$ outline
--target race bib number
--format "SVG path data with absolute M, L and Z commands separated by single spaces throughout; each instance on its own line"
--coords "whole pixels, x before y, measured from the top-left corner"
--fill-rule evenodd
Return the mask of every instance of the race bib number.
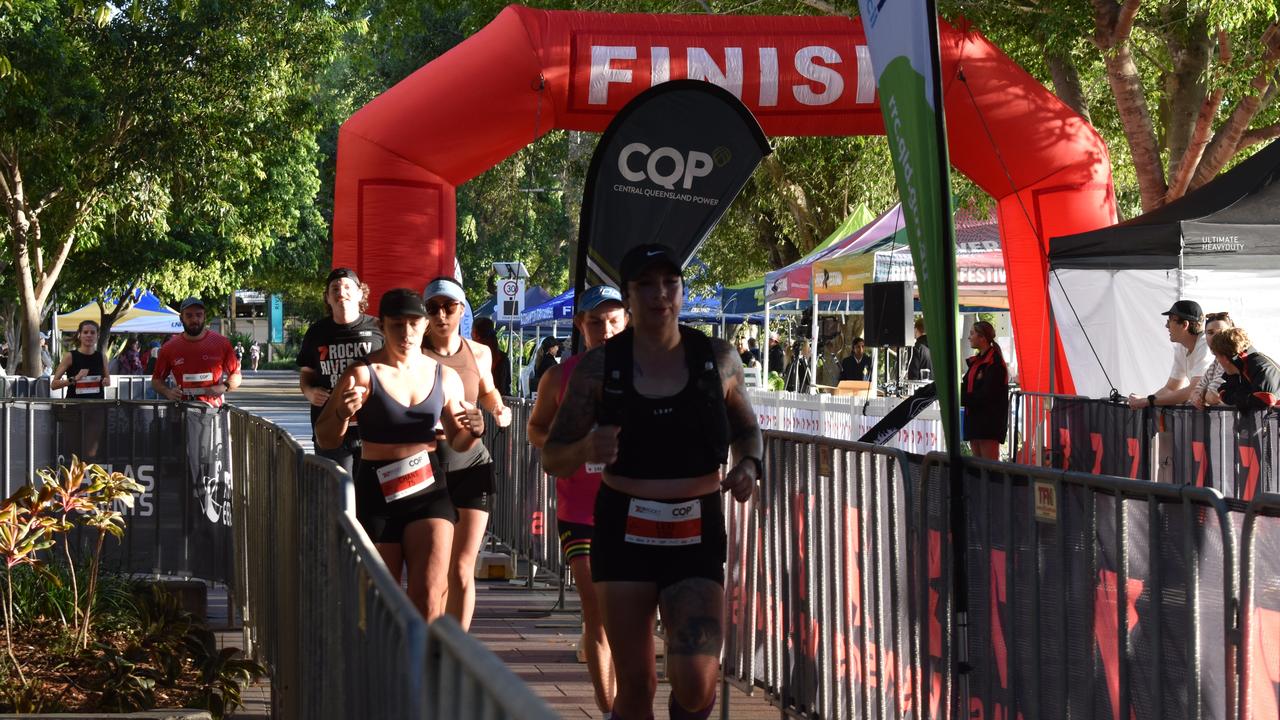
M 88 375 L 86 376 L 75 380 L 75 386 L 77 390 L 89 390 L 99 388 L 102 384 L 102 379 L 100 375 Z
M 697 500 L 678 503 L 671 503 L 633 498 L 630 503 L 626 525 L 625 541 L 629 543 L 656 546 L 681 546 L 701 544 L 701 502 Z
M 607 464 L 601 463 L 586 463 L 584 466 L 586 472 L 590 474 L 602 474 Z
M 414 495 L 427 489 L 434 483 L 434 475 L 428 451 L 423 451 L 414 455 L 392 463 L 376 470 L 382 492 L 386 501 L 390 502 Z

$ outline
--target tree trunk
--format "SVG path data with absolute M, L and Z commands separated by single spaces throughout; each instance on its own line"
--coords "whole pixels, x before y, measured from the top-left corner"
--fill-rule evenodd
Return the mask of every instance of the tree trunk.
M 1132 157 L 1139 186 L 1143 210 L 1149 211 L 1160 205 L 1167 191 L 1166 177 L 1157 143 L 1153 124 L 1143 92 L 1140 75 L 1128 44 L 1124 43 L 1103 52 L 1107 77 L 1117 104 L 1120 118 Z
M 1069 56 L 1063 53 L 1053 53 L 1046 56 L 1046 63 L 1052 79 L 1055 93 L 1065 104 L 1092 124 L 1092 120 L 1076 66 Z
M 1208 92 L 1206 76 L 1214 43 L 1209 33 L 1207 19 L 1202 13 L 1190 19 L 1184 31 L 1180 23 L 1173 25 L 1165 36 L 1175 70 L 1166 76 L 1165 85 L 1166 101 L 1162 108 L 1165 132 L 1165 146 L 1169 152 L 1169 167 L 1171 172 L 1180 166 L 1190 144 Z M 1164 14 L 1170 22 L 1175 20 L 1170 9 Z
M 802 254 L 811 251 L 817 244 L 813 231 L 816 225 L 803 189 L 788 179 L 782 162 L 775 155 L 765 156 L 763 162 L 777 192 L 781 193 L 797 226 L 799 249 Z

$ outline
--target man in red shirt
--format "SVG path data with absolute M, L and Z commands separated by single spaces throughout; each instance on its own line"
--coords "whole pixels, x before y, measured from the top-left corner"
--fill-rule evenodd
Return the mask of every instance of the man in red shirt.
M 152 384 L 158 394 L 172 401 L 200 401 L 215 407 L 222 407 L 225 393 L 236 389 L 241 383 L 240 364 L 227 337 L 205 328 L 206 310 L 202 300 L 190 296 L 180 304 L 180 311 L 184 332 L 173 337 L 160 348 L 156 365 L 152 377 Z M 171 373 L 178 387 L 172 389 L 166 386 L 165 379 Z

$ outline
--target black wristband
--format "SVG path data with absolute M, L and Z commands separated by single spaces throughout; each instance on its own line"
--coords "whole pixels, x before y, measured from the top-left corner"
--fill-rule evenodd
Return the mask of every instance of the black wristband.
M 756 480 L 763 478 L 764 472 L 763 463 L 761 459 L 754 456 L 746 455 L 739 459 L 739 463 L 746 460 L 750 460 L 755 463 L 757 470 Z

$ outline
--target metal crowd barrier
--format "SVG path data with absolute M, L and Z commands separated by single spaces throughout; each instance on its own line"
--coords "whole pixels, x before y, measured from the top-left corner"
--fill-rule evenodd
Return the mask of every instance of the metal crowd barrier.
M 231 482 L 225 415 L 203 406 L 151 402 L 28 400 L 0 400 L 0 454 L 3 460 L 3 491 L 6 498 L 22 485 L 37 483 L 37 470 L 68 464 L 72 456 L 129 474 L 144 487 L 132 508 L 122 508 L 128 528 L 122 540 L 104 545 L 104 567 L 112 572 L 193 577 L 230 584 L 233 573 L 229 494 Z M 73 544 L 88 540 L 73 534 Z
M 540 450 L 528 442 L 527 425 L 533 402 L 527 399 L 508 397 L 503 400 L 511 409 L 513 418 L 509 428 L 499 429 L 491 419 L 487 421 L 484 442 L 490 449 L 495 461 L 496 491 L 491 497 L 490 532 L 518 556 L 531 564 L 528 578 L 531 584 L 539 569 L 558 577 L 564 572 L 556 524 L 555 481 L 542 470 Z
M 50 377 L 0 376 L 0 398 L 20 399 L 47 399 L 63 397 L 64 390 L 52 390 Z M 157 397 L 151 386 L 151 376 L 139 375 L 111 375 L 111 386 L 104 388 L 105 399 L 132 400 L 155 400 Z
M 917 581 L 929 576 L 928 533 L 912 509 L 913 492 L 905 453 L 876 446 L 771 431 L 766 433 L 765 480 L 760 495 L 744 505 L 726 499 L 729 552 L 726 576 L 725 680 L 743 689 L 763 688 L 770 700 L 789 713 L 815 718 L 899 718 L 929 705 L 917 668 L 929 646 L 921 630 L 930 605 L 926 587 Z
M 1247 508 L 1242 530 L 1241 635 L 1240 669 L 1236 691 L 1240 701 L 1240 719 L 1245 720 L 1280 717 L 1280 699 L 1275 688 L 1280 681 L 1280 494 L 1263 493 L 1254 497 Z
M 1177 485 L 1115 476 L 1117 470 L 1152 473 L 1156 454 L 1142 446 L 1119 457 L 1105 457 L 1118 437 L 1123 450 L 1131 445 L 1118 425 L 1082 440 L 1054 418 L 1090 419 L 1087 407 L 1077 398 L 1023 395 L 1018 426 L 1042 428 L 1019 439 L 1019 455 L 1051 467 L 964 460 L 967 517 L 964 579 L 954 578 L 948 458 L 936 452 L 921 460 L 900 451 L 807 435 L 766 432 L 766 481 L 760 494 L 746 505 L 726 500 L 729 552 L 726 573 L 724 683 L 761 691 L 787 715 L 812 718 L 981 717 L 1275 718 L 1280 710 L 1280 499 L 1260 480 L 1249 504 L 1227 498 L 1213 481 Z M 533 562 L 558 568 L 553 531 L 554 491 L 525 435 L 529 402 L 508 400 L 516 414 L 510 431 L 492 432 L 500 486 L 493 531 Z M 1197 414 L 1189 410 L 1147 413 L 1181 444 L 1218 433 L 1238 439 L 1238 419 L 1229 410 Z M 1259 462 L 1235 463 L 1265 473 L 1276 454 L 1272 415 L 1261 417 Z M 1207 449 L 1194 451 L 1207 473 L 1226 461 Z M 958 618 L 956 591 L 965 589 L 968 613 Z M 1138 412 L 1121 429 L 1147 427 Z M 721 716 L 731 716 L 726 692 Z
M 427 625 L 383 562 L 355 516 L 354 490 L 350 476 L 329 460 L 302 453 L 297 443 L 283 430 L 263 419 L 232 409 L 232 440 L 237 481 L 235 495 L 237 518 L 237 569 L 247 645 L 272 668 L 273 714 L 285 718 L 528 718 L 536 720 L 554 717 L 546 704 L 484 647 L 444 619 Z M 457 714 L 458 708 L 484 708 L 479 714 Z
M 1247 501 L 1260 492 L 1280 492 L 1280 411 L 1241 412 L 1223 405 L 1203 411 L 1185 405 L 1132 410 L 1125 405 L 1091 398 L 1014 391 L 1011 404 L 1010 441 L 1011 457 L 1021 463 L 1089 473 L 1216 488 L 1228 497 Z
M 1214 489 L 1180 486 L 968 459 L 964 462 L 967 518 L 968 662 L 973 671 L 958 677 L 956 702 L 974 716 L 993 717 L 1229 718 L 1236 715 L 1234 683 L 1239 634 L 1239 582 L 1235 536 L 1237 524 L 1221 494 Z M 923 462 L 922 504 L 945 503 L 949 476 L 947 455 L 933 453 Z

